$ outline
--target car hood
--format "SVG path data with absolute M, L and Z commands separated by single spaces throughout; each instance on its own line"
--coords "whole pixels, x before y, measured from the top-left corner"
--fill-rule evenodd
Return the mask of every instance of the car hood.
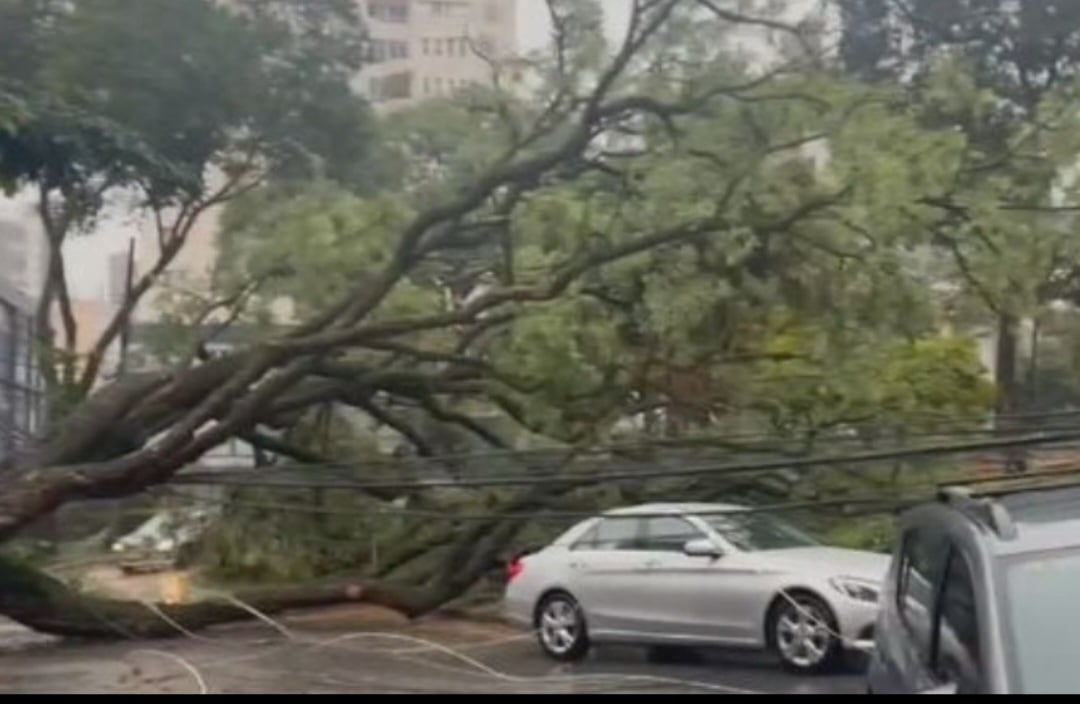
M 862 579 L 876 583 L 884 583 L 890 564 L 890 556 L 871 552 L 821 546 L 768 551 L 759 553 L 771 567 L 787 571 L 809 572 L 825 576 L 848 577 Z

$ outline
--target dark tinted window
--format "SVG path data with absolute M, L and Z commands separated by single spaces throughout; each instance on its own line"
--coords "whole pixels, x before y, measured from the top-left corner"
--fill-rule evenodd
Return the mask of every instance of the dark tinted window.
M 403 23 L 408 22 L 409 10 L 407 0 L 369 0 L 368 7 L 368 12 L 370 17 L 386 22 Z
M 599 524 L 588 532 L 572 547 L 576 550 L 631 550 L 638 549 L 637 545 L 641 534 L 641 519 L 629 517 L 614 517 L 601 520 Z
M 937 653 L 933 669 L 942 682 L 956 684 L 960 693 L 979 693 L 981 689 L 979 636 L 977 614 L 972 574 L 966 560 L 954 550 L 949 560 L 941 595 L 940 610 L 941 618 L 938 624 L 937 639 Z
M 688 541 L 705 538 L 705 534 L 696 528 L 685 519 L 676 517 L 653 517 L 646 520 L 644 537 L 640 549 L 655 551 L 681 552 Z
M 706 515 L 701 517 L 728 542 L 738 549 L 745 552 L 753 552 L 818 546 L 819 542 L 795 526 L 779 518 L 762 513 L 738 512 Z
M 928 663 L 932 645 L 932 624 L 934 616 L 934 605 L 948 553 L 948 544 L 942 537 L 914 530 L 905 537 L 897 591 L 897 604 L 901 617 L 915 644 L 925 655 Z

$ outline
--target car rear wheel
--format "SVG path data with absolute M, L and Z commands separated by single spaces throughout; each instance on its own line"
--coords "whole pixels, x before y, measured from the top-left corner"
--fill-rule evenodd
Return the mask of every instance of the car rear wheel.
M 836 619 L 827 604 L 813 595 L 796 593 L 781 596 L 772 609 L 768 625 L 770 641 L 785 667 L 799 673 L 820 673 L 834 667 L 841 652 L 841 645 L 837 635 Z
M 580 661 L 587 654 L 590 646 L 585 620 L 579 604 L 570 596 L 564 593 L 554 593 L 545 597 L 538 606 L 536 620 L 537 639 L 542 649 L 549 657 L 562 662 Z

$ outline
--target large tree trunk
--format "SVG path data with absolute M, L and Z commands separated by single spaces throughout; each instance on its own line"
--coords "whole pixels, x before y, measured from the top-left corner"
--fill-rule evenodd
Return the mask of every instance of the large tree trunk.
M 998 401 L 996 410 L 995 429 L 1001 434 L 1009 434 L 1017 429 L 1017 414 L 1023 409 L 1018 376 L 1019 319 L 1011 313 L 1002 313 L 998 318 L 995 363 L 995 381 L 998 393 Z M 1004 451 L 1005 468 L 1008 473 L 1021 473 L 1026 470 L 1025 454 L 1022 448 L 1008 448 Z
M 10 561 L 0 560 L 0 614 L 40 633 L 65 637 L 106 638 L 161 638 L 182 635 L 184 631 L 249 619 L 254 615 L 234 601 L 223 598 L 188 604 L 147 604 L 143 602 L 105 598 L 79 592 L 41 571 Z M 266 614 L 349 603 L 375 605 L 393 610 L 409 618 L 415 618 L 431 612 L 462 595 L 498 564 L 498 554 L 506 548 L 521 527 L 515 522 L 497 526 L 486 539 L 479 536 L 483 529 L 469 530 L 437 571 L 423 586 L 366 578 L 337 578 L 297 585 L 284 585 L 249 588 L 232 593 L 236 600 Z
M 1020 403 L 1017 380 L 1018 319 L 1012 314 L 1003 314 L 998 317 L 995 356 L 995 381 L 999 394 L 997 408 L 997 414 L 1000 419 L 1014 414 L 1018 411 Z
M 189 604 L 157 604 L 151 607 L 141 602 L 110 599 L 80 593 L 40 571 L 10 561 L 0 560 L 0 614 L 39 632 L 51 635 L 102 638 L 155 638 L 181 635 L 178 625 L 187 630 L 252 618 L 252 613 L 226 600 Z M 292 586 L 269 586 L 236 591 L 236 599 L 266 614 L 346 603 L 364 603 L 389 608 L 411 618 L 422 616 L 461 596 L 499 564 L 526 521 L 520 518 L 493 518 L 473 523 L 458 536 L 449 552 L 423 586 L 368 579 L 337 579 Z M 540 487 L 524 490 L 503 506 L 503 512 L 517 514 L 543 510 L 573 487 L 565 486 L 555 489 Z
M 154 604 L 105 598 L 80 593 L 42 572 L 8 561 L 0 561 L 0 613 L 36 632 L 65 637 L 103 638 L 161 638 L 182 635 L 182 629 L 194 629 L 253 618 L 250 612 L 226 600 L 187 604 Z M 337 580 L 302 585 L 265 587 L 243 590 L 235 594 L 236 599 L 265 614 L 274 614 L 288 610 L 351 603 L 364 603 L 387 607 L 410 617 L 416 617 L 437 608 L 454 597 L 438 587 L 419 588 L 375 582 Z

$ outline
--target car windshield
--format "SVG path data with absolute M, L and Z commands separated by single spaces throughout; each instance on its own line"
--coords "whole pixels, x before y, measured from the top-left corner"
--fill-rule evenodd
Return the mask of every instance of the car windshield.
M 1080 650 L 1080 628 L 1068 626 L 1076 608 L 1075 599 L 1080 590 L 1080 549 L 1039 553 L 1021 557 L 1006 563 L 1004 575 L 1004 609 L 1010 634 L 1009 645 L 1005 650 L 1011 661 L 1011 672 L 1017 683 L 1017 693 L 1034 694 L 1068 693 L 1080 691 L 1080 670 L 1076 666 L 1076 655 Z
M 817 546 L 819 542 L 795 526 L 780 519 L 761 513 L 724 513 L 701 517 L 730 544 L 745 552 L 753 552 Z

